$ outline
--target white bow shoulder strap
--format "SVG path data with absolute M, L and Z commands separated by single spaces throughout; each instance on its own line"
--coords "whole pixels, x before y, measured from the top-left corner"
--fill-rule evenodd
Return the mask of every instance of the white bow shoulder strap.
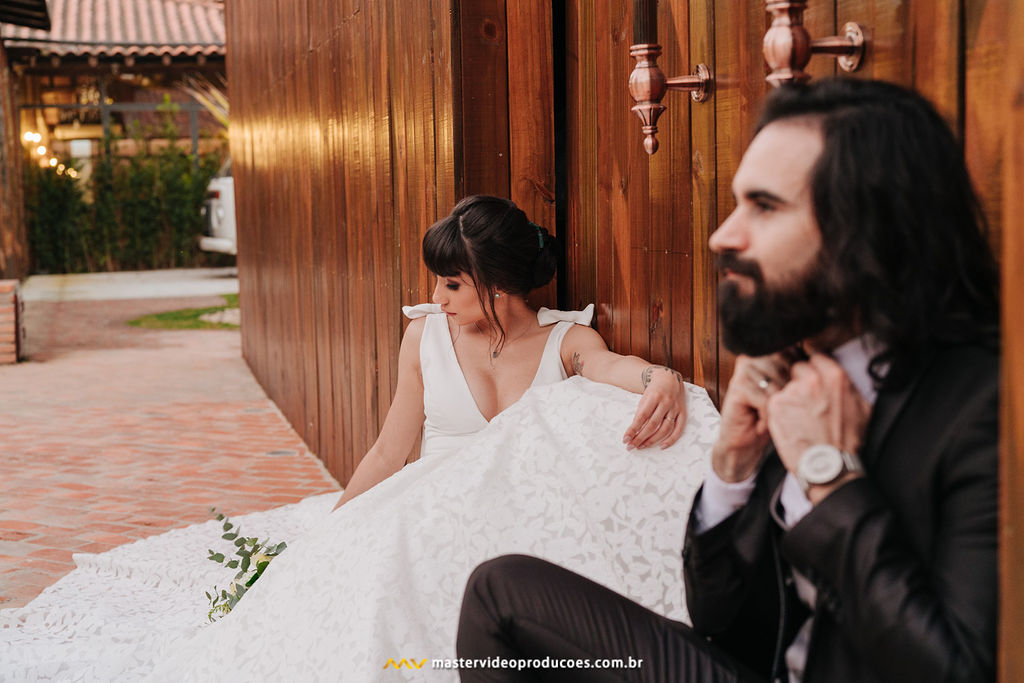
M 539 325 L 544 326 L 563 321 L 571 322 L 582 325 L 589 326 L 593 318 L 594 308 L 594 304 L 592 303 L 587 305 L 584 309 L 576 311 L 565 311 L 549 309 L 545 307 L 540 308 L 537 315 Z
M 413 306 L 403 306 L 402 311 L 405 316 L 410 319 L 414 319 L 424 317 L 430 314 L 439 313 L 443 312 L 439 304 L 428 303 L 424 303 Z
M 595 304 L 591 303 L 582 310 L 572 311 L 565 311 L 550 309 L 543 307 L 537 313 L 538 323 L 542 326 L 550 325 L 562 321 L 571 322 L 582 325 L 590 325 L 593 318 Z M 402 306 L 402 312 L 408 319 L 415 319 L 428 315 L 442 312 L 441 305 L 430 303 L 424 303 L 413 306 Z

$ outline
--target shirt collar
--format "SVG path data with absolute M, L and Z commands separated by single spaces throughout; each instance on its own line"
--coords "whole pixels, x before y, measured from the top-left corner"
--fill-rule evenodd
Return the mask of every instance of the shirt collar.
M 869 371 L 871 359 L 877 355 L 884 347 L 871 334 L 865 334 L 850 340 L 833 350 L 831 354 L 835 360 L 844 370 L 857 390 L 869 404 L 874 405 L 877 395 L 877 391 L 874 380 Z M 887 368 L 882 368 L 883 376 Z

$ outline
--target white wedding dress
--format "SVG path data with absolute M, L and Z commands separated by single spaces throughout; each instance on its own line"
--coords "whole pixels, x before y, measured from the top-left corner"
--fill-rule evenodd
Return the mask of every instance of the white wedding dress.
M 556 323 L 533 384 L 522 399 L 486 424 L 456 363 L 445 317 L 430 315 L 421 345 L 426 414 L 423 458 L 331 513 L 337 494 L 316 497 L 291 506 L 237 518 L 243 534 L 288 541 L 289 546 L 233 610 L 217 623 L 207 624 L 205 590 L 228 582 L 234 573 L 205 560 L 206 548 L 224 545 L 217 522 L 177 530 L 96 555 L 76 555 L 79 567 L 24 608 L 0 611 L 0 680 L 123 681 L 329 681 L 458 680 L 455 669 L 432 669 L 430 660 L 452 658 L 462 595 L 469 573 L 483 560 L 506 553 L 527 553 L 564 565 L 673 618 L 686 620 L 680 553 L 687 514 L 718 430 L 718 415 L 703 389 L 687 384 L 688 423 L 681 439 L 672 448 L 627 451 L 620 441 L 635 412 L 639 395 L 577 377 L 565 381 L 558 348 L 571 323 Z M 393 668 L 403 660 L 427 663 L 397 673 Z

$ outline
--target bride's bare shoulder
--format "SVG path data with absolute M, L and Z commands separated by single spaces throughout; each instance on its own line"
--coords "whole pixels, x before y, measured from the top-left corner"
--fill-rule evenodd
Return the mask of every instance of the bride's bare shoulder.
M 410 320 L 403 334 L 403 339 L 410 336 L 414 336 L 421 337 L 426 323 L 426 317 L 421 317 Z
M 594 328 L 586 325 L 574 324 L 571 329 L 567 331 L 563 340 L 563 350 L 581 347 L 590 347 L 597 345 L 603 348 L 606 347 L 604 340 Z
M 411 319 L 403 334 L 399 354 L 400 364 L 404 361 L 412 364 L 417 367 L 419 366 L 419 349 L 426 321 L 425 317 Z

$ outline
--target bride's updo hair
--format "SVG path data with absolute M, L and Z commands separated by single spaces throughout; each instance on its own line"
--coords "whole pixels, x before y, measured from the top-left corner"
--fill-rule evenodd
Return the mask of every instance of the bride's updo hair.
M 546 229 L 530 222 L 525 213 L 510 200 L 486 195 L 476 195 L 464 198 L 455 206 L 450 214 L 430 227 L 423 238 L 423 260 L 428 269 L 438 276 L 453 277 L 464 272 L 473 278 L 486 318 L 499 330 L 498 351 L 504 343 L 504 331 L 496 317 L 494 309 L 494 295 L 500 292 L 526 297 L 529 292 L 550 282 L 556 271 L 558 242 Z

